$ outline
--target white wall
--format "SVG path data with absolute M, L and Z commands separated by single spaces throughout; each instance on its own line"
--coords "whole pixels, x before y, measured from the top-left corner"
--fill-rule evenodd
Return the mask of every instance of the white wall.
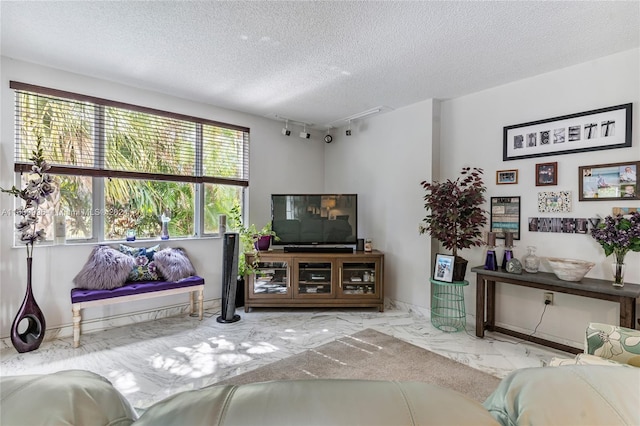
M 0 186 L 5 188 L 13 186 L 14 118 L 14 91 L 8 88 L 10 80 L 38 85 L 175 112 L 248 127 L 251 131 L 250 160 L 249 221 L 261 227 L 270 220 L 270 194 L 280 192 L 322 192 L 324 179 L 324 146 L 319 133 L 309 140 L 282 136 L 280 123 L 264 118 L 236 112 L 177 98 L 9 59 L 2 57 L 0 78 Z M 72 280 L 87 259 L 93 245 L 69 245 L 50 247 L 36 247 L 34 254 L 34 295 L 45 315 L 48 329 L 72 324 L 69 292 L 72 287 Z M 12 321 L 23 299 L 26 286 L 26 252 L 24 247 L 12 248 L 14 217 L 0 215 L 0 337 L 8 337 Z M 196 240 L 171 240 L 165 245 L 182 246 L 187 250 L 197 271 L 206 280 L 205 299 L 219 299 L 221 294 L 221 238 Z M 87 319 L 118 316 L 176 304 L 175 298 L 160 298 L 146 301 L 87 309 L 84 316 Z M 3 193 L 0 197 L 0 211 L 13 210 L 15 199 Z
M 485 169 L 485 181 L 488 185 L 487 198 L 494 196 L 521 196 L 521 219 L 522 239 L 516 242 L 515 255 L 520 259 L 526 252 L 526 246 L 536 246 L 540 257 L 567 257 L 594 261 L 597 265 L 588 275 L 595 278 L 611 279 L 610 266 L 612 258 L 606 258 L 602 249 L 589 235 L 528 232 L 527 217 L 589 217 L 609 215 L 614 206 L 640 207 L 640 201 L 618 201 L 578 202 L 578 166 L 640 160 L 640 51 L 635 49 L 455 99 L 442 102 L 441 159 L 443 178 L 454 178 L 462 166 L 476 166 Z M 505 126 L 616 105 L 633 102 L 633 146 L 628 148 L 571 154 L 502 162 L 502 131 Z M 618 323 L 619 309 L 615 303 L 556 293 L 553 306 L 548 308 L 537 334 L 550 336 L 555 340 L 582 343 L 585 326 L 589 321 Z M 510 328 L 530 333 L 539 321 L 543 306 L 541 291 L 499 284 L 497 321 Z M 569 213 L 537 213 L 537 192 L 546 190 L 572 191 L 574 209 Z M 558 185 L 551 187 L 535 187 L 535 163 L 558 161 Z M 629 253 L 625 259 L 628 266 L 626 280 L 640 284 L 640 253 Z M 519 181 L 517 185 L 495 185 L 495 171 L 503 169 L 519 169 Z M 482 248 L 462 251 L 472 264 L 482 264 L 483 256 Z M 469 286 L 466 296 L 468 312 L 475 313 L 475 286 Z
M 325 190 L 329 192 L 352 192 L 358 194 L 358 237 L 372 239 L 374 248 L 383 251 L 385 255 L 385 296 L 392 299 L 425 307 L 429 306 L 429 274 L 431 251 L 429 238 L 418 234 L 418 224 L 424 214 L 420 181 L 431 179 L 433 129 L 439 109 L 437 101 L 428 100 L 398 110 L 361 120 L 352 126 L 352 136 L 346 137 L 343 129 L 339 129 L 333 142 L 325 147 Z

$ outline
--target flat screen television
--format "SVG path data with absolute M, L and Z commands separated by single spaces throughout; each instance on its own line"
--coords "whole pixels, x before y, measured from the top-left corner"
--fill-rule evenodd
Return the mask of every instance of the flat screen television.
M 271 242 L 276 245 L 338 245 L 357 244 L 357 194 L 272 194 L 271 199 L 272 228 L 280 240 Z

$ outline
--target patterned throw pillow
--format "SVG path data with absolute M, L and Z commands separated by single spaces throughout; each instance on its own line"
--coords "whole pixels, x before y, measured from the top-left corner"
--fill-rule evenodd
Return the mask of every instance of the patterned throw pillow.
M 148 248 L 142 247 L 131 247 L 120 243 L 119 251 L 134 258 L 135 265 L 127 277 L 127 281 L 148 281 L 161 280 L 163 278 L 154 261 L 154 255 L 160 249 L 159 244 Z

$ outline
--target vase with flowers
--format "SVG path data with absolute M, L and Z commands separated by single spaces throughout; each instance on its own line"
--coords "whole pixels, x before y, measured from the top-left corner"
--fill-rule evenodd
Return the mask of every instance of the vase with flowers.
M 33 164 L 31 170 L 27 176 L 25 188 L 20 189 L 15 186 L 10 189 L 0 188 L 2 192 L 10 194 L 24 201 L 24 206 L 17 208 L 15 212 L 20 218 L 16 224 L 20 242 L 26 244 L 27 254 L 27 288 L 24 300 L 12 324 L 11 333 L 11 341 L 18 352 L 22 353 L 37 349 L 44 338 L 44 332 L 46 328 L 46 322 L 42 311 L 37 304 L 32 291 L 32 265 L 34 244 L 45 239 L 45 230 L 39 227 L 39 222 L 42 215 L 39 208 L 54 191 L 51 175 L 45 173 L 51 168 L 44 158 L 42 146 L 42 137 L 38 136 L 36 146 L 30 158 Z M 20 325 L 26 320 L 26 328 Z M 24 331 L 19 330 L 23 327 Z
M 591 234 L 596 241 L 603 247 L 606 256 L 613 254 L 615 262 L 611 265 L 614 279 L 613 286 L 620 287 L 624 286 L 624 273 L 625 265 L 624 260 L 626 255 L 629 251 L 640 252 L 640 212 L 636 211 L 629 215 L 612 215 L 608 216 L 593 229 Z

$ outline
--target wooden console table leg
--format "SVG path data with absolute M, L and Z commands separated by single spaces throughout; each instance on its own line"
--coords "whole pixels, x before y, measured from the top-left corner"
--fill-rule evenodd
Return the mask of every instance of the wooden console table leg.
M 620 298 L 620 326 L 632 329 L 635 329 L 635 322 L 634 324 L 636 314 L 635 311 L 635 299 L 631 298 Z
M 73 317 L 73 347 L 78 349 L 80 340 L 80 332 L 81 312 L 80 314 L 81 308 L 74 306 L 72 307 Z
M 485 283 L 484 279 L 477 275 L 476 282 L 476 337 L 484 337 L 485 306 Z
M 487 312 L 487 322 L 485 328 L 489 330 L 493 330 L 495 325 L 495 309 L 496 305 L 495 300 L 495 281 L 491 281 L 487 280 L 487 304 L 486 308 Z

